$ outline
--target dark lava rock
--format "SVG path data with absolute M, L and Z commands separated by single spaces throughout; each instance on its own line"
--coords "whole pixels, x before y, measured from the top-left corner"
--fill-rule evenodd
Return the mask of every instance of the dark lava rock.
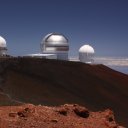
M 84 118 L 88 118 L 89 117 L 89 113 L 88 109 L 87 109 L 84 107 L 79 106 L 75 106 L 74 109 L 74 111 L 76 114 L 77 115 Z

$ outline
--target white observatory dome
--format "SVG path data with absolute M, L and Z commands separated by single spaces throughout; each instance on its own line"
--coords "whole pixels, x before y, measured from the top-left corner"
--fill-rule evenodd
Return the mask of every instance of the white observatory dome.
M 6 40 L 2 37 L 0 35 L 0 48 L 6 48 Z
M 57 33 L 51 33 L 49 34 L 44 37 L 42 42 L 41 43 L 41 49 L 43 53 L 57 54 L 55 55 L 57 55 L 57 59 L 61 59 L 66 60 L 68 59 L 68 55 L 69 47 L 68 40 L 64 35 Z
M 82 45 L 84 46 L 80 47 L 79 52 L 79 59 L 81 62 L 88 63 L 92 63 L 94 60 L 93 59 L 95 51 L 94 50 L 92 46 L 88 45 Z
M 2 37 L 0 35 L 0 56 L 2 56 L 6 55 L 7 48 L 6 44 L 6 40 Z

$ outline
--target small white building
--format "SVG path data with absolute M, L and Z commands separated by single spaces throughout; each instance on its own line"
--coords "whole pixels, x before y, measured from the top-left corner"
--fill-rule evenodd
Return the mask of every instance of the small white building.
M 2 37 L 0 35 L 0 56 L 5 56 L 7 51 L 7 49 L 6 40 Z
M 82 45 L 84 46 L 80 47 L 79 52 L 79 59 L 81 62 L 88 63 L 93 63 L 94 61 L 93 57 L 94 59 L 94 54 L 95 52 L 92 46 L 88 45 Z

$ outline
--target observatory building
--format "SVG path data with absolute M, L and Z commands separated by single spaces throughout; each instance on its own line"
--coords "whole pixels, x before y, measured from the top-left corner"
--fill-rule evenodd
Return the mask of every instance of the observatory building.
M 93 63 L 94 59 L 93 61 L 95 51 L 94 51 L 93 47 L 92 47 L 89 45 L 82 45 L 84 46 L 80 47 L 79 52 L 79 59 L 81 62 L 88 63 Z
M 57 33 L 49 33 L 51 34 L 47 34 L 43 39 L 40 45 L 41 51 L 41 53 L 34 54 L 30 54 L 24 56 L 26 57 L 31 57 L 40 58 L 53 59 L 64 60 L 68 60 L 68 55 L 69 47 L 68 40 L 64 35 Z
M 64 35 L 57 33 L 51 33 L 49 34 L 44 37 L 42 42 L 41 43 L 41 48 L 42 54 L 46 55 L 48 57 L 49 54 L 51 56 L 52 55 L 56 56 L 56 59 L 61 60 L 68 60 L 68 55 L 69 47 L 68 40 Z
M 5 56 L 7 51 L 6 40 L 2 37 L 0 35 L 0 56 Z

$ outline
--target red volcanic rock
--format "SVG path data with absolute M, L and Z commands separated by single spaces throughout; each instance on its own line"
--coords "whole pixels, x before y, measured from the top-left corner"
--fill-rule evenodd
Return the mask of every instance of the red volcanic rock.
M 87 109 L 84 107 L 79 106 L 75 105 L 74 108 L 74 112 L 79 116 L 84 118 L 88 118 L 89 117 L 89 113 L 88 109 Z
M 44 106 L 38 105 L 40 106 L 36 106 L 29 104 L 25 104 L 27 105 L 18 106 L 14 106 L 0 107 L 0 128 L 122 128 L 115 122 L 114 117 L 112 111 L 108 110 L 100 112 L 93 112 L 89 111 L 84 107 L 82 107 L 78 105 L 65 105 L 58 107 L 50 107 Z M 85 116 L 82 115 L 86 115 L 86 119 Z M 88 117 L 87 115 L 88 112 Z

